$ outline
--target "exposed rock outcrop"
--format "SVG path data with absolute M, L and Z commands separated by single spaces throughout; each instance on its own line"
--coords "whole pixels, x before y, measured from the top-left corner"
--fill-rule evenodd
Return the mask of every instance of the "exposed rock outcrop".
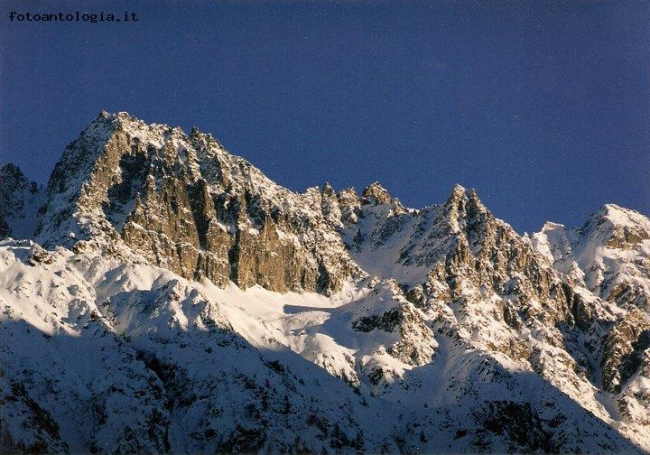
M 112 115 L 103 112 L 66 150 L 48 185 L 48 201 L 37 232 L 46 245 L 62 244 L 71 246 L 80 241 L 104 238 L 104 249 L 110 249 L 119 240 L 153 264 L 167 268 L 186 278 L 205 277 L 223 287 L 230 279 L 243 289 L 257 284 L 278 292 L 307 290 L 328 293 L 338 290 L 346 279 L 360 272 L 350 259 L 331 222 L 332 214 L 338 215 L 337 202 L 330 186 L 323 191 L 309 190 L 304 194 L 295 194 L 272 182 L 245 160 L 227 153 L 215 139 L 194 129 L 189 137 L 179 129 L 160 125 L 147 125 L 123 113 Z

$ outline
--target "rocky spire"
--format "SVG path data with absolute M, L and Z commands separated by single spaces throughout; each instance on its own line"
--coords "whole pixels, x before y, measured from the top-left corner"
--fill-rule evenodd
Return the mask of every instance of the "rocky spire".
M 361 205 L 375 205 L 386 204 L 390 203 L 392 199 L 390 195 L 386 189 L 378 182 L 375 182 L 365 188 L 362 194 Z

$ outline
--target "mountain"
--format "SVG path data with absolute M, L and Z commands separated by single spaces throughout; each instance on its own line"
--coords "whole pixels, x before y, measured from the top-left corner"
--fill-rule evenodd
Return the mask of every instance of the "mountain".
M 27 238 L 33 236 L 37 215 L 37 209 L 43 201 L 43 196 L 35 182 L 29 181 L 18 167 L 12 164 L 8 164 L 0 168 L 0 222 L 0 237 L 12 236 L 18 238 Z
M 140 121 L 125 113 L 101 113 L 65 150 L 45 190 L 32 183 L 12 164 L 0 169 L 0 440 L 2 452 L 97 453 L 311 452 L 344 453 L 609 452 L 650 453 L 650 219 L 631 210 L 607 204 L 577 230 L 548 222 L 539 233 L 522 236 L 491 214 L 475 191 L 455 186 L 445 204 L 409 209 L 376 182 L 358 194 L 353 188 L 336 191 L 328 184 L 298 194 L 278 185 L 244 159 L 230 154 L 210 135 Z

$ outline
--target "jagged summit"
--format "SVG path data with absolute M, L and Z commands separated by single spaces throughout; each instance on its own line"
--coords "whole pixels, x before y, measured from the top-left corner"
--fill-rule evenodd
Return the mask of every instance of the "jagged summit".
M 38 185 L 27 178 L 19 167 L 11 163 L 7 163 L 0 167 L 0 180 L 2 184 L 0 196 L 0 204 L 7 207 L 11 204 L 12 194 L 18 192 L 25 190 L 32 194 L 38 193 Z
M 583 234 L 592 237 L 596 236 L 605 241 L 609 247 L 620 247 L 626 244 L 637 244 L 647 239 L 650 239 L 650 224 L 647 217 L 633 210 L 624 208 L 614 204 L 606 204 L 598 211 L 591 216 L 581 230 Z
M 336 193 L 333 187 L 327 182 L 325 182 L 323 186 L 323 191 L 322 191 L 325 196 L 331 197 L 336 195 Z
M 131 251 L 150 263 L 168 268 L 187 278 L 206 277 L 222 287 L 231 280 L 244 288 L 258 284 L 273 290 L 317 290 L 325 293 L 339 289 L 345 279 L 360 272 L 347 257 L 343 243 L 334 236 L 337 212 L 336 201 L 323 202 L 329 197 L 313 191 L 297 194 L 278 185 L 244 159 L 230 154 L 213 137 L 194 130 L 189 137 L 181 129 L 159 124 L 148 125 L 126 113 L 108 114 L 104 112 L 81 132 L 81 136 L 67 147 L 49 182 L 47 202 L 42 211 L 37 231 L 38 241 L 49 247 L 57 245 L 80 248 L 99 248 L 107 253 L 126 255 Z M 317 241 L 323 235 L 334 239 L 327 244 Z
M 545 232 L 552 231 L 559 229 L 565 229 L 565 225 L 558 223 L 550 221 L 546 221 L 543 226 L 541 230 L 541 232 Z
M 461 185 L 457 183 L 455 183 L 450 196 L 448 199 L 447 203 L 452 202 L 452 201 L 457 202 L 466 197 L 467 193 L 467 190 Z
M 11 185 L 10 179 L 15 181 L 26 180 L 26 178 L 22 172 L 19 167 L 11 163 L 8 163 L 0 166 L 0 176 L 2 176 L 4 181 L 9 182 Z
M 561 224 L 550 222 L 545 223 L 540 233 L 535 234 L 531 237 L 539 249 L 559 267 L 566 273 L 567 269 L 574 260 L 581 263 L 583 268 L 593 271 L 594 265 L 587 265 L 594 261 L 601 262 L 602 256 L 611 253 L 605 253 L 605 249 L 627 251 L 623 254 L 630 257 L 630 251 L 650 251 L 650 223 L 647 217 L 636 211 L 624 208 L 614 204 L 606 204 L 591 215 L 581 228 L 568 228 Z
M 362 195 L 362 199 L 361 203 L 364 205 L 368 204 L 373 205 L 387 204 L 391 202 L 392 198 L 386 189 L 378 182 L 374 182 L 363 190 Z
M 647 217 L 635 210 L 622 207 L 618 205 L 609 203 L 610 204 L 605 204 L 597 211 L 590 216 L 586 224 L 600 224 L 606 220 L 615 225 L 634 225 L 645 224 L 647 221 Z
M 468 190 L 456 183 L 451 194 L 444 205 L 443 210 L 447 217 L 452 230 L 456 231 L 470 226 L 474 226 L 478 223 L 483 223 L 494 218 L 487 208 L 483 204 L 479 197 L 475 189 Z

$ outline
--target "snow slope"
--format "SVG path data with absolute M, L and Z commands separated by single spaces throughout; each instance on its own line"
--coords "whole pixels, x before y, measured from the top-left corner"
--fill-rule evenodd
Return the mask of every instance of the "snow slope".
M 142 265 L 129 266 L 97 257 L 72 254 L 60 248 L 32 266 L 29 259 L 39 247 L 29 242 L 5 241 L 0 245 L 2 273 L 3 425 L 16 445 L 53 451 L 154 452 L 194 453 L 208 451 L 287 451 L 304 447 L 312 450 L 375 451 L 472 452 L 480 447 L 499 452 L 525 442 L 507 434 L 515 428 L 500 428 L 504 413 L 523 413 L 541 448 L 571 450 L 636 450 L 616 433 L 537 375 L 450 337 L 436 337 L 435 361 L 419 366 L 410 365 L 387 353 L 398 335 L 378 329 L 358 333 L 349 322 L 374 311 L 392 308 L 395 303 L 387 288 L 349 287 L 330 299 L 316 294 L 277 294 L 256 287 L 243 292 L 233 285 L 221 290 L 210 283 L 189 282 L 165 270 Z M 381 367 L 386 374 L 374 384 L 373 377 L 362 376 L 364 369 Z M 546 410 L 541 414 L 530 402 Z M 563 422 L 552 432 L 555 420 Z

